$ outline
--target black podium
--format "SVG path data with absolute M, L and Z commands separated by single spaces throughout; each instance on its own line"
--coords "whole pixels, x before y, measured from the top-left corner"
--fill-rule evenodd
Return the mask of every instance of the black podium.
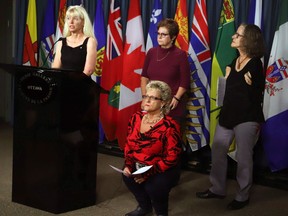
M 96 186 L 98 131 L 99 97 L 100 87 L 88 77 L 82 73 L 72 71 L 58 70 L 16 65 L 0 64 L 1 68 L 13 75 L 14 85 L 14 106 L 13 141 L 13 168 L 12 201 L 56 214 L 94 205 L 96 201 Z

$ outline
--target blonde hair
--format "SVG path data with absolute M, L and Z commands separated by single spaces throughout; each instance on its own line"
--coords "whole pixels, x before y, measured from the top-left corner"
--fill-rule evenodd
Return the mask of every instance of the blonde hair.
M 73 5 L 75 6 L 69 6 L 66 12 L 65 21 L 63 32 L 63 36 L 66 37 L 71 35 L 71 33 L 69 30 L 69 28 L 67 20 L 68 17 L 79 17 L 84 23 L 83 32 L 85 36 L 91 37 L 95 38 L 93 27 L 88 14 L 84 7 L 77 5 Z
M 164 114 L 168 114 L 170 110 L 170 105 L 169 107 L 172 98 L 171 93 L 171 89 L 168 84 L 162 81 L 154 80 L 152 81 L 150 81 L 146 86 L 146 91 L 150 90 L 151 89 L 158 90 L 160 94 L 160 98 L 165 102 L 165 104 L 162 108 L 162 113 Z

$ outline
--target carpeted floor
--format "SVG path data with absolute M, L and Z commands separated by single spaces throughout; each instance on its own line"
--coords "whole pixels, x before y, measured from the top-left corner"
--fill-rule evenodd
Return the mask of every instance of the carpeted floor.
M 222 200 L 203 200 L 195 198 L 195 192 L 207 189 L 209 185 L 208 175 L 190 171 L 183 171 L 180 182 L 170 193 L 170 197 L 169 216 L 252 216 L 284 216 L 288 215 L 288 192 L 284 190 L 258 185 L 254 185 L 251 196 L 249 206 L 237 211 L 231 211 L 226 209 L 227 204 L 232 200 L 236 187 L 236 181 L 229 179 L 227 185 L 227 197 Z M 115 156 L 99 153 L 97 167 L 97 201 L 95 205 L 85 208 L 60 214 L 58 215 L 69 216 L 119 216 L 123 215 L 136 207 L 136 203 L 132 195 L 129 193 L 121 179 L 121 175 L 110 168 L 108 164 L 120 167 L 123 162 L 123 158 Z M 0 216 L 49 216 L 54 214 L 26 206 L 17 203 L 11 202 L 12 186 L 12 135 L 13 129 L 8 125 L 0 125 Z

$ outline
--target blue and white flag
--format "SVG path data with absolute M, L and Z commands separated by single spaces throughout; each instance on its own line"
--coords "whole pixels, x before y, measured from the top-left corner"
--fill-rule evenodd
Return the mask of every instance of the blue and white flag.
M 188 50 L 190 63 L 192 80 L 187 107 L 189 113 L 188 115 L 187 130 L 186 137 L 192 151 L 195 151 L 207 145 L 210 141 L 209 125 L 210 117 L 210 93 L 211 71 L 211 54 L 209 46 L 210 41 L 209 38 L 208 24 L 207 19 L 206 4 L 205 0 L 196 0 L 195 4 L 193 21 L 191 31 L 191 36 Z
M 250 2 L 249 9 L 248 20 L 248 24 L 253 24 L 257 25 L 260 29 L 263 29 L 263 19 L 262 15 L 263 13 L 262 0 L 251 0 Z
M 55 37 L 54 32 L 55 34 L 55 23 L 54 19 L 55 15 L 55 1 L 53 0 L 48 0 L 47 3 L 44 19 L 43 25 L 42 27 L 40 47 L 39 54 L 40 55 L 39 60 L 39 66 L 42 67 L 50 68 L 52 60 L 53 60 L 53 53 Z
M 277 171 L 288 168 L 288 159 L 287 155 L 288 151 L 288 109 L 288 66 L 287 62 L 288 58 L 288 16 L 287 10 L 288 6 L 288 0 L 281 0 L 278 15 L 278 22 L 274 37 L 266 74 L 266 80 L 264 97 L 263 110 L 266 121 L 262 129 L 262 141 L 269 165 L 272 171 Z
M 149 30 L 146 43 L 146 53 L 147 53 L 149 49 L 158 45 L 157 38 L 157 23 L 161 20 L 163 19 L 162 10 L 162 6 L 160 0 L 154 0 L 154 6 L 151 15 L 150 19 L 150 23 Z

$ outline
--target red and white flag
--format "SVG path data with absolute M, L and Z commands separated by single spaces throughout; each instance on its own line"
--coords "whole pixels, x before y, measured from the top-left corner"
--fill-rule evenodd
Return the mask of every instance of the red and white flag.
M 120 83 L 122 74 L 123 60 L 122 62 L 123 54 L 123 47 L 122 30 L 121 17 L 120 4 L 119 0 L 111 0 L 110 5 L 109 16 L 107 30 L 107 36 L 106 47 L 104 57 L 102 74 L 101 81 L 101 87 L 107 91 L 106 93 L 100 93 L 100 119 L 107 141 L 113 141 L 117 138 L 116 131 L 118 127 L 117 123 L 118 121 L 119 104 L 120 92 Z
M 126 140 L 128 123 L 130 116 L 135 112 L 141 108 L 141 95 L 140 80 L 145 57 L 145 48 L 141 14 L 139 1 L 130 1 L 127 24 L 126 31 L 126 41 L 124 46 L 123 61 L 123 65 L 122 78 L 120 86 L 120 94 L 119 109 L 117 133 L 118 142 L 120 147 L 123 148 Z

